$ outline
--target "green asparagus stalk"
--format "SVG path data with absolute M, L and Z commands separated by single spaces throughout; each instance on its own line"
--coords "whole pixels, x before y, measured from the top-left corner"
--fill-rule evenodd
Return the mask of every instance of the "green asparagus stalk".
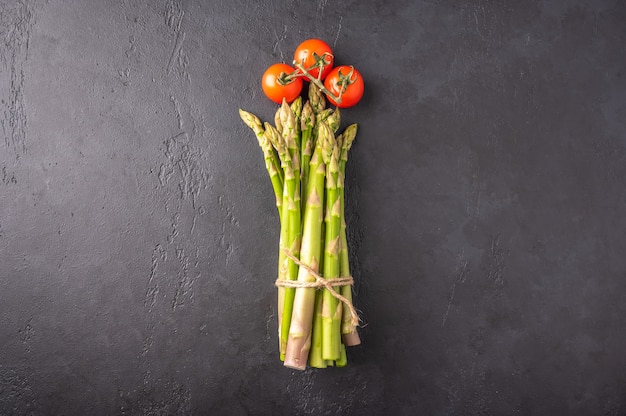
M 316 116 L 309 100 L 302 107 L 301 126 L 302 133 L 301 154 L 301 171 L 300 173 L 302 189 L 307 190 L 308 196 L 308 185 L 310 173 L 310 163 L 316 141 L 315 138 L 317 131 L 315 127 Z M 322 357 L 322 328 L 321 321 L 322 317 L 321 313 L 322 307 L 322 292 L 318 290 L 315 293 L 315 300 L 314 313 L 311 334 L 311 346 L 309 352 L 309 366 L 316 368 L 326 368 L 326 362 Z M 320 220 L 320 224 L 315 226 L 320 227 L 320 247 L 317 253 L 321 253 L 321 236 L 323 232 L 323 224 Z M 302 198 L 302 208 L 306 215 L 306 206 L 307 198 Z M 313 162 L 313 167 L 315 170 L 319 163 Z M 318 151 L 317 159 L 320 160 L 321 156 Z M 323 190 L 323 184 L 318 187 Z
M 300 261 L 308 267 L 300 267 L 297 281 L 310 283 L 317 281 L 310 271 L 318 272 L 322 254 L 322 229 L 324 206 L 324 199 L 326 168 L 323 155 L 325 146 L 329 141 L 332 133 L 327 125 L 323 123 L 318 126 L 318 137 L 315 150 L 310 161 L 310 172 L 303 223 L 302 248 L 301 246 Z M 313 316 L 316 300 L 316 289 L 311 287 L 300 287 L 295 290 L 294 302 L 284 365 L 291 368 L 302 370 L 306 368 L 311 344 Z M 314 366 L 320 366 L 324 363 L 314 359 Z
M 315 116 L 309 100 L 303 106 L 300 119 L 301 137 L 301 189 L 304 193 L 308 189 L 307 185 L 309 174 L 310 160 L 312 156 L 314 145 L 313 131 L 315 124 Z M 302 199 L 304 210 L 304 204 L 306 203 L 306 199 Z
M 282 281 L 288 280 L 289 267 L 287 253 L 289 249 L 290 234 L 289 233 L 289 209 L 288 204 L 284 201 L 289 201 L 290 193 L 293 188 L 293 180 L 294 174 L 291 161 L 291 157 L 282 136 L 277 129 L 270 124 L 266 122 L 265 127 L 266 136 L 276 151 L 278 155 L 285 177 L 285 182 L 282 196 L 283 200 L 281 216 L 281 225 L 279 241 L 278 268 L 278 280 Z M 278 323 L 279 345 L 279 352 L 281 360 L 284 360 L 285 344 L 285 340 L 282 336 L 283 332 L 283 322 L 286 287 L 278 286 Z
M 300 163 L 299 128 L 294 113 L 284 100 L 280 112 L 280 120 L 283 130 L 281 136 L 286 147 L 290 162 L 285 169 L 285 180 L 283 198 L 283 217 L 287 226 L 285 248 L 294 258 L 299 258 L 302 232 L 301 218 L 300 175 Z M 294 301 L 295 289 L 290 287 L 284 287 L 282 298 L 282 310 L 280 328 L 280 356 L 284 360 L 286 351 Z M 298 264 L 287 255 L 285 260 L 286 270 L 285 276 L 286 280 L 297 280 L 299 268 Z
M 341 215 L 341 228 L 340 273 L 342 277 L 351 276 L 350 271 L 345 214 L 345 189 L 340 195 Z M 350 310 L 346 304 L 343 304 L 341 331 L 343 344 L 346 346 L 354 346 L 360 344 L 360 339 L 352 316 Z M 340 177 L 345 178 L 346 165 L 348 158 L 348 153 L 356 136 L 357 130 L 357 124 L 352 124 L 346 128 L 342 134 L 342 151 L 340 161 Z M 352 290 L 351 286 L 347 285 L 340 288 L 340 293 L 347 301 L 352 302 Z
M 291 149 L 295 140 L 293 136 L 293 126 L 288 125 L 294 121 L 287 115 L 282 117 L 281 124 L 283 128 L 282 135 L 276 128 L 265 122 L 265 130 L 269 133 L 268 137 L 278 154 L 284 174 L 285 180 L 283 190 L 282 219 L 279 248 L 279 271 L 278 276 L 279 280 L 294 280 L 297 276 L 297 265 L 287 257 L 287 253 L 291 252 L 295 256 L 299 255 L 300 233 L 300 215 L 299 176 L 296 169 L 298 162 Z M 293 288 L 278 286 L 278 317 L 279 345 L 280 359 L 284 360 L 286 345 L 293 302 Z
M 340 346 L 340 358 L 334 362 L 337 367 L 345 367 L 347 364 L 347 357 L 346 346 L 342 343 Z
M 294 184 L 300 180 L 292 173 L 286 176 L 285 192 L 284 196 L 285 200 L 283 204 L 283 216 L 287 219 L 286 228 L 286 243 L 282 249 L 287 251 L 293 256 L 298 258 L 300 254 L 301 234 L 301 227 L 299 185 Z M 282 307 L 282 312 L 280 328 L 280 351 L 281 359 L 284 359 L 286 350 L 294 299 L 295 289 L 290 287 L 283 288 Z M 296 280 L 299 267 L 291 258 L 286 257 L 283 264 L 286 269 L 285 276 L 285 280 Z
M 323 341 L 322 324 L 323 290 L 315 290 L 315 303 L 312 327 L 311 346 L 309 353 L 309 366 L 316 368 L 326 368 L 328 365 L 328 361 L 323 359 L 322 354 L 322 345 Z
M 327 368 L 328 362 L 322 358 L 322 316 L 323 294 L 322 290 L 316 290 L 315 295 L 315 303 L 312 327 L 312 336 L 311 347 L 309 353 L 309 366 L 316 368 Z M 325 175 L 325 166 L 322 154 L 324 141 L 330 136 L 332 130 L 325 126 L 321 126 L 321 119 L 316 126 L 320 126 L 320 128 L 314 128 L 313 141 L 316 145 L 315 147 L 317 153 L 316 158 L 317 164 L 322 163 L 319 169 L 323 170 Z M 320 240 L 320 262 L 319 269 L 322 270 L 323 266 L 323 258 L 322 247 L 323 241 L 321 236 Z M 325 228 L 324 221 L 320 220 L 320 227 L 321 231 L 320 235 L 324 237 Z M 325 193 L 325 184 L 320 184 L 319 192 Z M 321 134 L 317 133 L 322 130 Z
M 301 144 L 302 140 L 301 135 L 301 115 L 303 108 L 302 100 L 301 97 L 297 97 L 291 104 L 289 107 L 284 100 L 281 110 L 281 117 L 285 117 L 289 118 L 289 125 L 292 130 L 292 134 L 295 141 L 292 148 L 292 153 L 297 154 L 298 164 L 298 180 L 301 180 Z M 300 186 L 301 192 L 303 192 L 301 185 Z
M 331 280 L 340 277 L 340 266 L 339 257 L 340 245 L 341 217 L 340 194 L 343 188 L 343 183 L 339 181 L 339 161 L 342 149 L 338 146 L 333 134 L 331 145 L 332 151 L 329 158 L 324 160 L 327 164 L 326 179 L 326 191 L 325 242 L 323 275 L 325 279 Z M 322 335 L 323 339 L 322 356 L 325 360 L 339 360 L 341 340 L 340 336 L 342 307 L 338 300 L 328 289 L 324 289 L 322 315 Z
M 284 99 L 280 109 L 279 115 L 282 128 L 282 135 L 285 143 L 290 153 L 293 168 L 298 177 L 298 184 L 300 177 L 300 125 L 299 121 L 295 116 L 291 108 Z
M 284 180 L 283 172 L 280 166 L 279 158 L 270 141 L 266 136 L 262 123 L 258 117 L 250 113 L 240 109 L 239 112 L 240 116 L 246 125 L 252 129 L 256 136 L 259 144 L 264 154 L 266 167 L 272 184 L 275 196 L 279 217 L 282 217 L 282 199 Z
M 267 122 L 264 129 L 259 119 L 255 115 L 240 109 L 240 116 L 246 125 L 248 125 L 254 132 L 258 140 L 265 157 L 266 165 L 274 190 L 281 226 L 279 242 L 278 279 L 285 280 L 287 277 L 286 258 L 284 254 L 288 237 L 287 233 L 288 229 L 287 225 L 283 219 L 287 217 L 283 213 L 283 194 L 286 190 L 284 186 L 284 172 L 283 168 L 287 168 L 290 162 L 290 157 L 278 131 Z M 282 320 L 282 308 L 284 296 L 284 288 L 278 287 L 278 311 L 279 333 Z

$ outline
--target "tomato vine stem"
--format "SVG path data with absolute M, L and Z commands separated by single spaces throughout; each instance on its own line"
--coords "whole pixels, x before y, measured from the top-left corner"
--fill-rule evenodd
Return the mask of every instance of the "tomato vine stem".
M 305 76 L 313 83 L 325 94 L 329 96 L 337 103 L 341 103 L 341 96 L 345 88 L 342 88 L 340 95 L 337 97 L 325 87 L 321 80 L 317 78 L 312 76 L 309 71 L 305 68 L 298 62 L 294 60 L 293 63 L 297 68 L 298 70 L 302 71 L 303 75 Z

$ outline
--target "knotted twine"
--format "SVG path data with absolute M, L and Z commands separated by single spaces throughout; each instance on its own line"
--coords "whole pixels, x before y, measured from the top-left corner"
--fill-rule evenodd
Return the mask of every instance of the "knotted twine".
M 359 317 L 351 301 L 337 292 L 334 287 L 339 286 L 354 285 L 354 280 L 352 276 L 344 276 L 330 279 L 326 279 L 309 266 L 303 263 L 288 250 L 284 250 L 286 256 L 300 267 L 304 268 L 309 274 L 315 278 L 315 282 L 306 282 L 295 280 L 290 280 L 278 279 L 274 282 L 276 287 L 303 288 L 316 288 L 314 289 L 326 288 L 330 293 L 334 297 L 347 306 L 351 315 L 351 323 L 353 326 L 357 326 L 359 322 Z

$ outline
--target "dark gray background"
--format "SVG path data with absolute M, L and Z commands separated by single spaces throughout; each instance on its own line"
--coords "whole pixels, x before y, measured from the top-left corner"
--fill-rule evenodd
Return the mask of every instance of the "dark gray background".
M 626 415 L 626 184 L 626 2 L 615 0 L 339 1 L 1 0 L 0 13 L 0 415 L 514 415 Z M 366 95 L 358 107 L 343 112 L 344 122 L 361 126 L 349 161 L 346 188 L 356 304 L 363 320 L 361 346 L 350 349 L 348 368 L 296 372 L 283 367 L 277 356 L 275 280 L 278 225 L 271 188 L 255 138 L 237 116 L 239 106 L 270 121 L 275 108 L 261 93 L 258 79 L 270 63 L 291 60 L 296 45 L 308 37 L 321 37 L 334 47 L 337 63 L 354 64 L 366 80 Z

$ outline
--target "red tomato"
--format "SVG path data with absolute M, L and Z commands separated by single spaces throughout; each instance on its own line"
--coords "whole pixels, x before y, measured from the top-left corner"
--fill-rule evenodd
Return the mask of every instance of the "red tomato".
M 327 94 L 327 99 L 334 105 L 341 108 L 347 108 L 356 105 L 362 97 L 364 92 L 364 84 L 362 76 L 354 67 L 348 66 L 338 66 L 331 71 L 324 81 L 324 86 L 336 97 L 340 97 L 340 102 L 336 102 L 333 98 Z
M 334 59 L 330 46 L 323 41 L 318 39 L 308 39 L 301 43 L 296 49 L 294 56 L 294 60 L 302 65 L 314 78 L 318 78 L 320 71 L 320 67 L 323 64 L 322 74 L 320 79 L 324 80 L 332 68 Z M 308 78 L 304 77 L 304 79 L 308 81 Z M 318 64 L 319 66 L 313 67 Z
M 262 87 L 263 91 L 268 98 L 277 104 L 281 104 L 284 97 L 289 104 L 291 102 L 300 95 L 303 85 L 302 79 L 299 77 L 294 77 L 288 80 L 284 80 L 285 75 L 289 75 L 295 72 L 295 68 L 283 63 L 277 63 L 270 66 L 263 75 L 262 80 Z

